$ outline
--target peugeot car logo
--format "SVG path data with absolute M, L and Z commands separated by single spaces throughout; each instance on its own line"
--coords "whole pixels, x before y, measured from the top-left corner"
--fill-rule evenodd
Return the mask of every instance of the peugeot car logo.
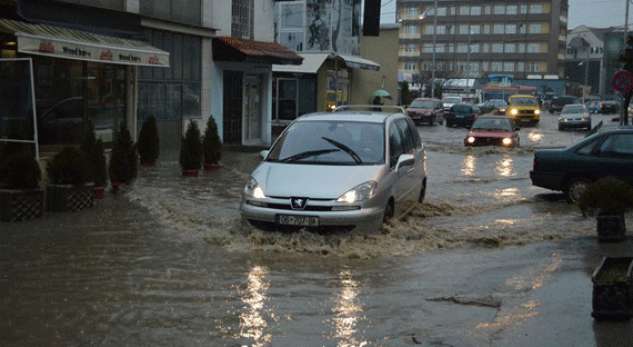
M 302 210 L 305 208 L 307 201 L 307 199 L 303 198 L 291 198 L 291 205 L 292 209 L 298 210 Z

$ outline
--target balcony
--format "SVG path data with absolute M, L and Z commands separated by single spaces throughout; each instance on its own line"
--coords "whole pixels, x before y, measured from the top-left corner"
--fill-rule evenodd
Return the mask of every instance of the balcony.
M 399 38 L 402 39 L 417 39 L 421 38 L 421 34 L 420 33 L 416 33 L 400 32 L 399 34 Z
M 406 51 L 403 50 L 399 51 L 399 56 L 402 57 L 417 57 L 420 55 L 420 51 Z

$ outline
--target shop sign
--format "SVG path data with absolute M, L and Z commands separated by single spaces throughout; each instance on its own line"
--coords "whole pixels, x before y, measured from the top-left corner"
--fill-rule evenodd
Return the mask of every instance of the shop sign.
M 105 62 L 117 64 L 146 66 L 169 67 L 169 54 L 165 53 L 159 53 L 152 51 L 145 51 L 137 49 L 127 49 L 124 47 L 107 47 L 96 45 L 85 44 L 34 37 L 18 36 L 18 51 L 21 53 L 50 56 L 54 57 L 99 62 Z

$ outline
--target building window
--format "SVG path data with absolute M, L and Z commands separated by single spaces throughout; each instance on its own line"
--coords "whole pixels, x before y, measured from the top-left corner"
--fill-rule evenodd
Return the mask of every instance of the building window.
M 529 13 L 532 14 L 541 14 L 545 13 L 544 5 L 542 4 L 530 4 L 529 7 Z
M 520 53 L 525 53 L 526 49 L 526 44 L 524 43 L 517 43 L 517 52 Z
M 520 14 L 527 14 L 528 12 L 528 6 L 527 4 L 523 4 L 519 6 Z
M 514 62 L 504 62 L 503 65 L 503 71 L 506 72 L 514 72 Z
M 481 32 L 481 26 L 479 25 L 471 25 L 470 28 L 470 33 L 473 34 L 480 34 Z
M 505 33 L 508 34 L 515 34 L 517 33 L 517 29 L 516 24 L 506 24 L 505 27 Z
M 418 32 L 418 28 L 416 25 L 408 24 L 410 25 L 405 25 L 403 29 L 405 33 L 410 34 L 417 34 Z M 431 27 L 427 25 L 426 27 L 425 25 L 425 31 L 429 29 Z
M 523 62 L 517 62 L 516 65 L 516 71 L 519 72 L 524 72 L 525 70 L 525 63 Z
M 296 51 L 303 51 L 304 45 L 304 16 L 305 12 L 303 3 L 279 3 L 279 17 L 277 21 L 278 35 L 277 42 L 287 47 Z
M 470 15 L 473 16 L 480 16 L 482 13 L 482 7 L 480 6 L 472 6 L 470 10 Z
M 520 23 L 522 24 L 518 24 L 518 33 L 523 34 L 525 34 L 527 31 L 527 24 L 526 24 Z
M 487 15 L 491 15 L 492 13 L 492 6 L 490 5 L 485 5 L 484 8 L 484 14 Z
M 297 117 L 298 109 L 298 79 L 284 79 L 280 78 L 277 79 L 276 98 L 276 104 L 274 116 L 276 120 L 292 120 Z
M 516 45 L 513 43 L 505 43 L 504 48 L 504 52 L 507 53 L 516 53 Z
M 412 17 L 417 17 L 419 13 L 418 7 L 406 7 L 405 12 L 407 17 L 411 18 Z M 304 5 L 302 4 L 298 4 L 302 6 Z
M 517 15 L 518 13 L 518 9 L 517 5 L 507 5 L 506 10 L 506 14 L 509 15 Z
M 457 53 L 467 53 L 468 51 L 468 45 L 463 43 L 459 43 L 458 45 L 457 43 Z
M 549 29 L 546 23 L 530 23 L 528 27 L 528 33 L 533 34 L 545 34 L 549 32 Z
M 501 43 L 492 43 L 491 46 L 491 52 L 494 53 L 503 53 L 504 45 Z
M 484 24 L 482 29 L 482 33 L 485 34 L 490 34 L 491 32 L 491 28 L 490 24 Z
M 459 25 L 459 34 L 465 35 L 470 33 L 469 32 L 470 26 L 466 24 L 461 24 L 463 25 Z
M 505 5 L 494 5 L 493 11 L 495 15 L 505 15 Z
M 140 0 L 139 5 L 140 14 L 145 16 L 163 19 L 176 22 L 189 24 L 200 25 L 201 23 L 201 0 L 163 0 L 159 1 L 153 0 Z M 85 2 L 93 3 L 102 1 L 86 0 Z
M 548 44 L 546 43 L 528 43 L 527 46 L 527 53 L 546 53 L 548 49 Z
M 470 7 L 468 6 L 459 6 L 458 11 L 459 9 L 459 15 L 463 16 L 467 16 L 470 15 Z
M 480 51 L 480 44 L 478 43 L 474 43 L 470 44 L 470 52 L 473 53 L 479 53 Z
M 489 53 L 490 51 L 490 43 L 482 43 L 482 52 L 485 53 Z
M 490 71 L 495 72 L 502 72 L 503 70 L 503 63 L 501 62 L 492 62 L 491 65 Z
M 235 37 L 247 39 L 254 39 L 254 32 L 253 28 L 254 24 L 254 0 L 232 0 L 232 12 L 231 35 Z
M 504 24 L 494 24 L 493 27 L 493 33 L 496 34 L 504 34 Z

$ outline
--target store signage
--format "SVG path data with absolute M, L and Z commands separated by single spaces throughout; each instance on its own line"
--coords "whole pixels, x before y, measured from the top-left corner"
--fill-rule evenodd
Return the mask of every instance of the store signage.
M 61 58 L 129 65 L 169 67 L 169 54 L 165 52 L 159 52 L 147 50 L 131 49 L 124 47 L 108 47 L 96 45 L 79 43 L 36 37 L 18 35 L 18 51 L 21 53 L 50 56 Z

